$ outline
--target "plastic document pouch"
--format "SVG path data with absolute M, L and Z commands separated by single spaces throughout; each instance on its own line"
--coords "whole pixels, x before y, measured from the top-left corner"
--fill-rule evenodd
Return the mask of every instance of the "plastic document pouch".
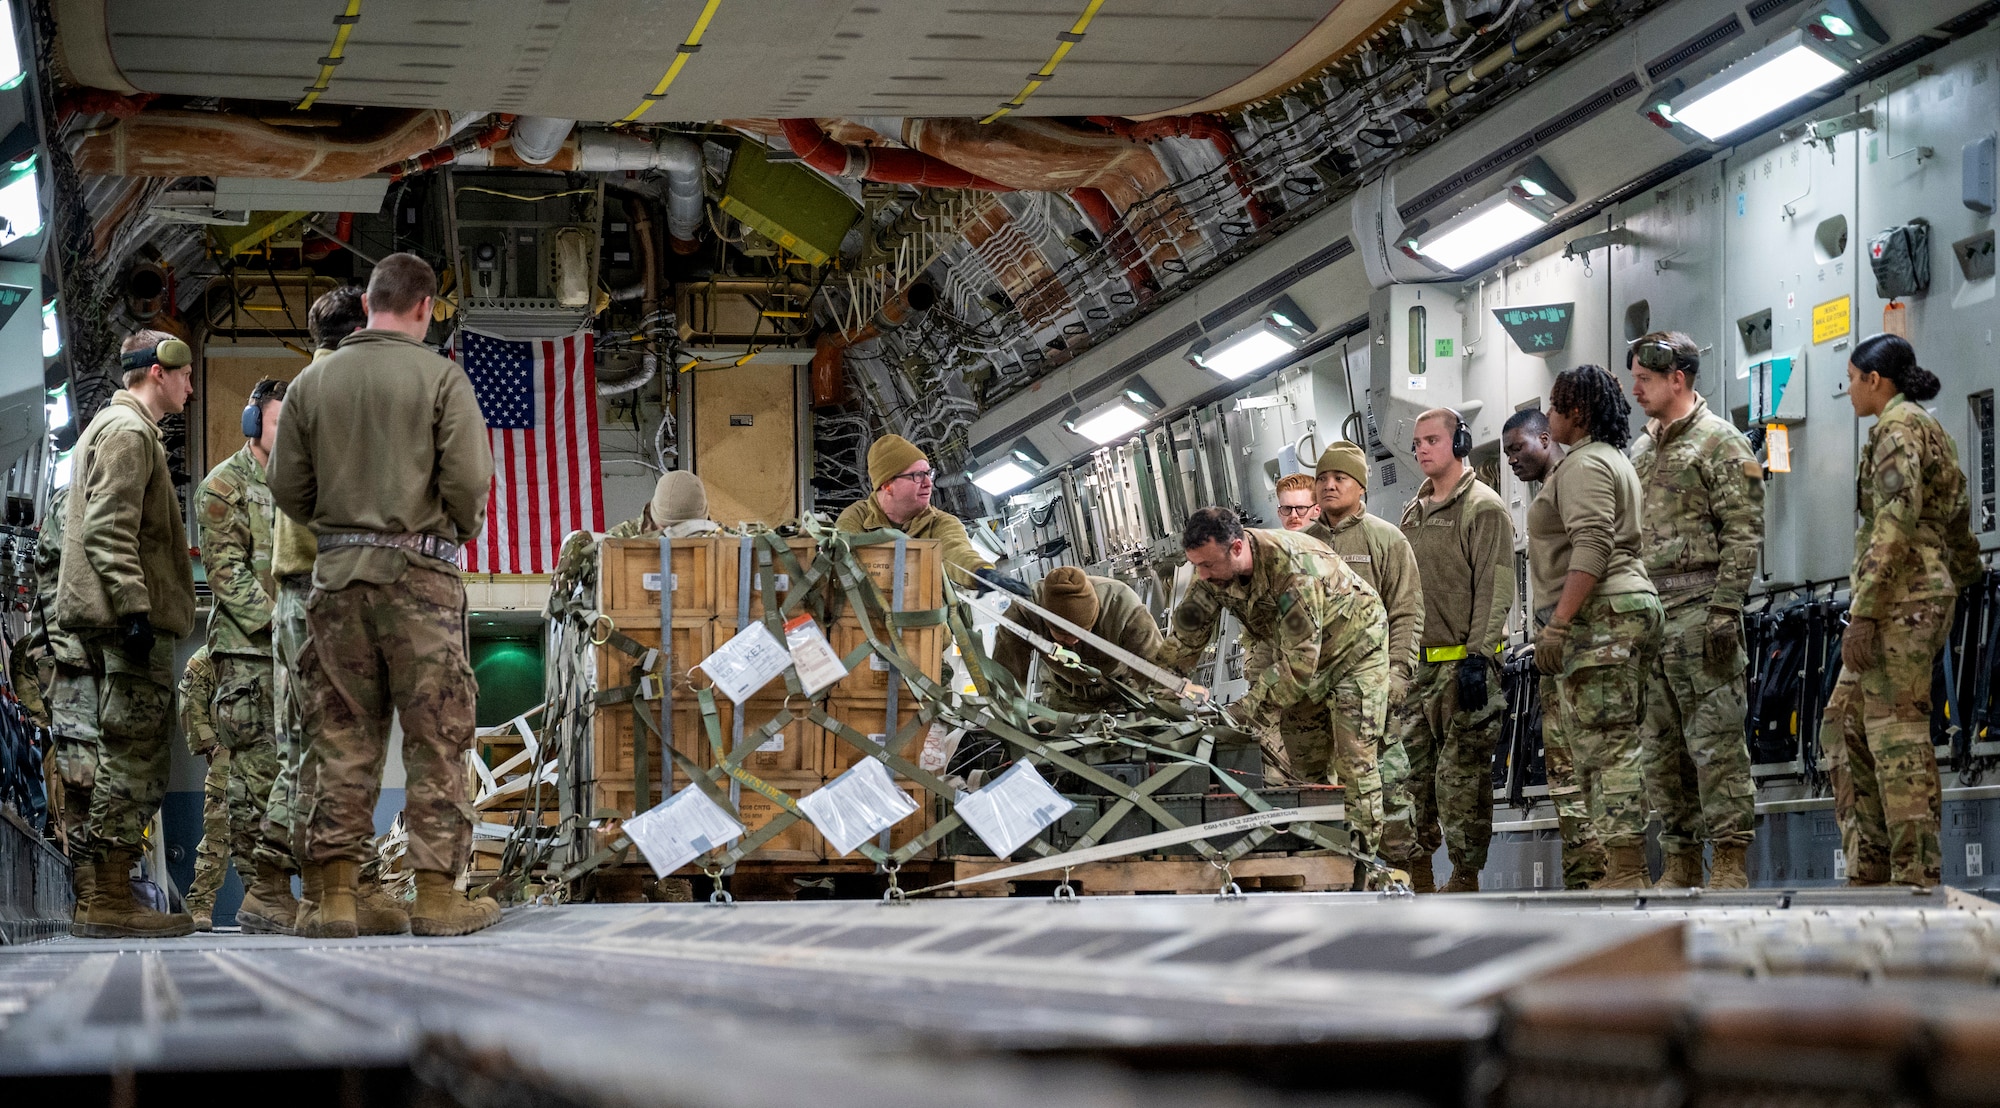
M 809 615 L 802 614 L 785 623 L 786 642 L 804 694 L 809 697 L 847 677 L 848 671 L 815 620 Z
M 784 645 L 778 641 L 762 623 L 751 623 L 698 664 L 730 701 L 738 704 L 783 673 L 793 660 Z
M 1792 469 L 1788 427 L 1781 424 L 1771 424 L 1766 429 L 1767 464 L 1772 473 L 1790 473 Z
M 971 794 L 959 794 L 955 811 L 997 857 L 1005 858 L 1073 808 L 1075 804 L 1055 791 L 1029 762 L 1019 762 L 984 788 Z
M 655 807 L 624 822 L 623 832 L 640 850 L 657 876 L 667 876 L 702 854 L 731 842 L 745 834 L 744 826 L 698 789 L 689 786 Z
M 857 847 L 915 812 L 918 806 L 909 795 L 897 787 L 885 766 L 875 758 L 864 758 L 855 766 L 818 789 L 800 798 L 796 803 L 821 833 L 837 855 L 846 856 Z

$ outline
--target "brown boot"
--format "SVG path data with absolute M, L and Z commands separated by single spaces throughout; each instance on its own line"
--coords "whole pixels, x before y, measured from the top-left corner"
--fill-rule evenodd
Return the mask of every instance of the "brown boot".
M 76 929 L 82 925 L 87 914 L 94 902 L 98 863 L 80 855 L 73 863 L 72 878 L 74 901 L 72 920 L 72 934 L 81 934 Z
M 403 902 L 389 895 L 377 880 L 361 879 L 357 885 L 356 898 L 356 924 L 359 935 L 396 935 L 410 933 L 411 921 Z
M 1713 847 L 1713 855 L 1709 883 L 1710 889 L 1742 889 L 1749 888 L 1746 865 L 1747 843 L 1716 843 Z
M 1688 889 L 1701 886 L 1703 881 L 1703 855 L 1700 846 L 1667 853 L 1663 872 L 1655 887 L 1661 889 Z
M 315 927 L 315 938 L 354 938 L 358 932 L 356 920 L 356 886 L 359 863 L 344 861 L 326 861 L 321 868 L 321 885 Z
M 1451 876 L 1440 892 L 1445 894 L 1464 893 L 1476 893 L 1480 891 L 1479 872 L 1468 866 L 1454 865 Z
M 295 934 L 301 937 L 319 937 L 315 930 L 317 923 L 317 906 L 322 886 L 322 866 L 308 863 L 301 866 L 301 891 L 295 916 Z
M 244 933 L 294 935 L 299 902 L 291 894 L 291 874 L 278 866 L 260 863 L 255 866 L 256 878 L 247 892 L 236 916 Z
M 161 913 L 138 905 L 133 896 L 129 874 L 138 854 L 130 847 L 120 847 L 107 852 L 98 870 L 96 886 L 90 908 L 78 923 L 72 925 L 72 936 L 92 938 L 163 938 L 186 936 L 194 931 L 193 919 L 187 913 Z
M 465 935 L 491 926 L 501 920 L 501 910 L 496 901 L 487 897 L 471 898 L 455 888 L 452 875 L 435 871 L 417 871 L 416 876 L 417 897 L 414 909 L 410 914 L 410 929 L 414 935 L 446 936 Z
M 1407 871 L 1410 875 L 1412 892 L 1420 894 L 1430 894 L 1436 892 L 1433 855 L 1420 851 L 1407 860 Z
M 1607 847 L 1607 873 L 1593 884 L 1590 888 L 1600 890 L 1644 889 L 1650 885 L 1643 845 Z

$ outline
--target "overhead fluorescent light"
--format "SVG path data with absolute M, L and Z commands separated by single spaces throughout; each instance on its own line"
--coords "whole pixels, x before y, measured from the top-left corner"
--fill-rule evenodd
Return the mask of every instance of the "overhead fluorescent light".
M 73 417 L 66 384 L 48 394 L 45 404 L 45 429 L 51 433 L 68 425 Z
M 73 470 L 73 454 L 66 452 L 57 457 L 53 464 L 51 475 L 51 490 L 66 488 L 70 483 Z
M 1669 123 L 1683 126 L 1711 141 L 1720 140 L 1842 78 L 1849 72 L 1849 64 L 1816 48 L 1814 37 L 1804 32 L 1795 32 L 1653 109 Z
M 45 359 L 54 357 L 60 353 L 63 343 L 56 300 L 52 300 L 42 305 L 42 348 Z
M 1493 255 L 1541 230 L 1549 222 L 1550 214 L 1530 208 L 1511 188 L 1468 208 L 1427 234 L 1406 244 L 1407 251 L 1421 256 L 1448 270 L 1463 272 L 1473 263 Z
M 988 495 L 1001 496 L 1027 483 L 1043 473 L 1047 466 L 1045 457 L 1026 439 L 1019 439 L 1002 457 L 991 464 L 971 474 L 973 484 Z
M 1190 363 L 1231 380 L 1236 380 L 1285 358 L 1301 347 L 1317 327 L 1288 296 L 1279 296 L 1256 324 L 1218 340 L 1201 339 L 1188 349 L 1186 357 Z
M 19 37 L 13 21 L 13 5 L 0 5 L 0 91 L 10 90 L 20 85 L 25 80 L 25 69 L 21 57 Z
M 1158 394 L 1139 375 L 1126 380 L 1114 397 L 1086 413 L 1081 408 L 1073 409 L 1061 422 L 1065 429 L 1102 446 L 1117 441 L 1144 427 L 1163 410 L 1164 404 Z
M 30 157 L 13 168 L 0 187 L 0 246 L 4 246 L 17 240 L 40 232 L 42 228 L 42 216 L 37 183 L 36 158 Z

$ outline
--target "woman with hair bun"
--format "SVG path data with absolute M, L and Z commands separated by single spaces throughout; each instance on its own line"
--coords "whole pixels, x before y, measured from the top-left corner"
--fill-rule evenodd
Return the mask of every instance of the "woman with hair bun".
M 1954 599 L 1979 574 L 1978 547 L 1969 530 L 1969 504 L 1954 442 L 1921 403 L 1938 395 L 1940 381 L 1917 364 L 1912 346 L 1900 336 L 1878 333 L 1857 344 L 1848 365 L 1849 399 L 1858 418 L 1877 417 L 1857 464 L 1857 499 L 1862 522 L 1856 540 L 1840 679 L 1824 713 L 1823 742 L 1833 774 L 1849 885 L 1903 884 L 1934 887 L 1941 879 L 1940 831 L 1941 785 L 1930 731 L 1932 674 L 1951 622 Z

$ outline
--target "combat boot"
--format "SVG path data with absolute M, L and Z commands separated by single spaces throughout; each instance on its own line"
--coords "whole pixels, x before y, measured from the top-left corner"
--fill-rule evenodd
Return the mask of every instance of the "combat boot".
M 321 867 L 321 884 L 314 934 L 317 938 L 354 938 L 358 932 L 356 920 L 356 887 L 359 864 L 351 861 L 338 860 L 323 863 Z
M 247 891 L 236 915 L 244 933 L 294 935 L 299 904 L 291 894 L 290 874 L 280 867 L 258 863 L 255 880 Z
M 357 885 L 355 918 L 358 935 L 396 935 L 410 933 L 411 920 L 402 903 L 387 893 L 378 880 L 361 879 Z
M 79 937 L 96 938 L 164 938 L 186 936 L 194 931 L 193 919 L 187 913 L 162 913 L 140 906 L 134 898 L 129 873 L 136 859 L 136 851 L 123 847 L 109 851 L 99 868 L 91 907 L 80 924 L 72 924 L 72 934 Z
M 1412 891 L 1418 894 L 1430 894 L 1436 892 L 1434 869 L 1434 860 L 1431 853 L 1420 852 L 1408 860 L 1407 865 Z
M 1748 889 L 1746 862 L 1747 844 L 1739 843 L 1714 843 L 1709 884 L 1710 889 Z
M 85 858 L 73 862 L 72 877 L 74 900 L 72 919 L 72 935 L 82 934 L 77 929 L 83 925 L 86 916 L 94 904 L 98 863 Z
M 1663 872 L 1655 887 L 1661 889 L 1688 889 L 1701 886 L 1703 878 L 1703 854 L 1700 846 L 1667 853 Z
M 1450 878 L 1440 892 L 1445 894 L 1464 893 L 1476 893 L 1480 891 L 1479 872 L 1468 866 L 1455 866 Z
M 317 905 L 320 897 L 322 870 L 318 864 L 306 863 L 301 866 L 301 889 L 295 919 L 295 934 L 300 937 L 319 937 L 315 930 L 317 922 Z
M 195 931 L 205 933 L 214 931 L 213 922 L 212 907 L 204 907 L 197 905 L 185 905 L 188 913 L 193 921 Z
M 1591 889 L 1602 890 L 1643 889 L 1649 887 L 1649 875 L 1643 845 L 1607 847 L 1607 873 L 1591 885 Z
M 491 926 L 501 920 L 501 909 L 496 901 L 488 897 L 470 897 L 455 888 L 452 875 L 436 871 L 417 871 L 416 876 L 417 900 L 410 917 L 411 932 L 416 935 L 443 936 L 465 935 Z

